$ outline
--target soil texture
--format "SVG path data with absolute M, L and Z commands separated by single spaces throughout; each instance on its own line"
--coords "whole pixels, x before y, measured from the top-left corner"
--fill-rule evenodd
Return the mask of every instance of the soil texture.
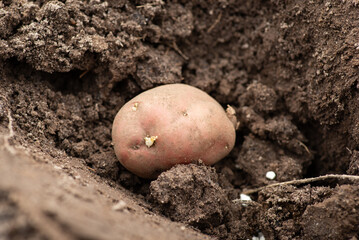
M 189 1 L 183 0 L 118 0 L 59 1 L 55 0 L 16 0 L 0 2 L 0 239 L 255 239 L 263 236 L 268 239 L 359 239 L 359 2 L 355 0 L 302 1 L 254 0 Z M 153 87 L 171 83 L 184 83 L 203 89 L 225 107 L 229 104 L 236 110 L 240 124 L 234 149 L 227 157 L 213 166 L 198 164 L 180 165 L 160 174 L 156 180 L 145 180 L 130 173 L 117 161 L 111 142 L 112 121 L 120 108 L 134 96 Z M 270 171 L 275 173 L 275 177 L 267 177 Z

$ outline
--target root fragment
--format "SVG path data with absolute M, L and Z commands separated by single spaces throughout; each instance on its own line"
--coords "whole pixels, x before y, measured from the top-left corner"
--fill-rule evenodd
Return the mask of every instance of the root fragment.
M 327 180 L 334 180 L 340 183 L 342 182 L 347 183 L 354 183 L 358 184 L 359 182 L 359 176 L 352 175 L 348 175 L 342 174 L 344 175 L 330 174 L 326 175 L 317 177 L 303 179 L 295 180 L 272 184 L 258 188 L 254 189 L 248 190 L 243 191 L 242 194 L 250 195 L 251 194 L 256 193 L 262 190 L 273 187 L 288 185 L 298 185 Z

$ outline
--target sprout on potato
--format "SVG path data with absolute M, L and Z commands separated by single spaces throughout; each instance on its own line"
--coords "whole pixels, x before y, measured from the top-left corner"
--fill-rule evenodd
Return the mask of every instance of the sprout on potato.
M 133 111 L 137 111 L 138 107 L 138 103 L 136 101 L 133 105 L 132 109 Z
M 205 165 L 212 165 L 226 156 L 233 148 L 235 141 L 235 128 L 237 124 L 234 109 L 224 110 L 219 103 L 206 93 L 194 87 L 183 84 L 170 84 L 151 89 L 140 94 L 125 104 L 116 115 L 113 125 L 112 136 L 115 152 L 117 157 L 123 166 L 140 177 L 149 178 L 154 178 L 162 171 L 166 170 L 177 164 L 187 164 L 201 159 Z
M 158 136 L 147 136 L 144 138 L 146 146 L 149 148 L 153 145 L 156 140 L 157 140 Z

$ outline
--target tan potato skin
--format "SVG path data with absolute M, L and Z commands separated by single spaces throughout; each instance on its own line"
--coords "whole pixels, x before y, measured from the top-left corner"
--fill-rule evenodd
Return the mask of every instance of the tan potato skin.
M 113 125 L 112 138 L 116 155 L 122 165 L 130 171 L 143 178 L 154 178 L 161 172 L 168 169 L 177 164 L 187 164 L 200 159 L 207 165 L 212 165 L 226 156 L 232 149 L 235 143 L 235 129 L 232 123 L 219 103 L 203 91 L 191 86 L 183 84 L 168 84 L 151 89 L 140 94 L 125 104 L 116 115 Z M 151 147 L 146 146 L 144 138 L 148 136 L 158 136 Z

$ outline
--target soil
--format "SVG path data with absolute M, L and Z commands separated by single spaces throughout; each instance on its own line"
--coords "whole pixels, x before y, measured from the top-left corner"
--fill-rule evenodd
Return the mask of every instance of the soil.
M 330 1 L 227 0 L 215 1 L 108 0 L 70 1 L 17 0 L 0 2 L 0 238 L 13 239 L 248 239 L 261 236 L 270 239 L 359 239 L 359 188 L 354 176 L 359 175 L 359 5 L 358 0 Z M 117 160 L 111 144 L 111 129 L 114 116 L 124 103 L 141 92 L 159 85 L 180 82 L 195 86 L 207 92 L 225 107 L 228 103 L 235 108 L 240 123 L 235 147 L 227 157 L 212 167 L 195 164 L 177 166 L 163 173 L 155 181 L 144 180 L 127 171 Z M 349 174 L 341 178 L 326 178 L 298 184 L 294 181 L 280 185 L 271 184 L 320 176 L 327 174 Z M 241 193 L 247 193 L 253 201 L 241 201 Z M 277 174 L 273 180 L 266 177 L 268 170 Z

